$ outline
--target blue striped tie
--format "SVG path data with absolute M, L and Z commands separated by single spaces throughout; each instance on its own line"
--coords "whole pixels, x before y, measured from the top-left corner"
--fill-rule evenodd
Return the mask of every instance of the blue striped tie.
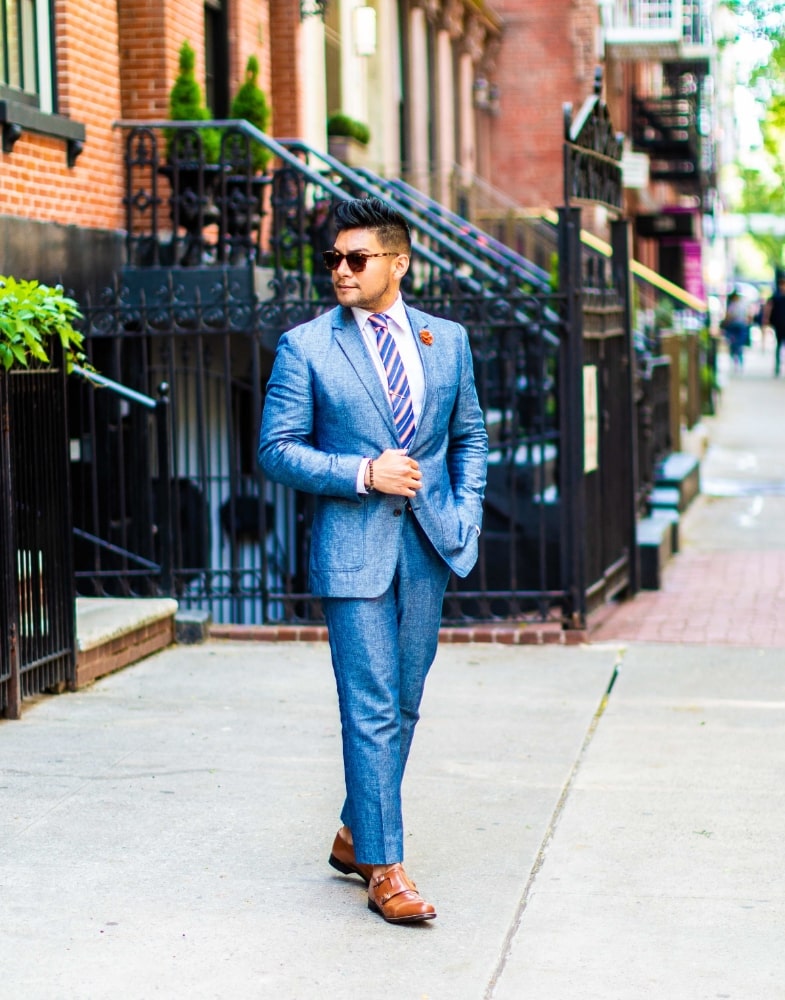
M 389 395 L 395 424 L 401 448 L 408 448 L 413 438 L 416 429 L 408 379 L 397 347 L 388 327 L 387 318 L 384 314 L 372 314 L 369 320 L 376 334 L 377 344 L 387 376 Z

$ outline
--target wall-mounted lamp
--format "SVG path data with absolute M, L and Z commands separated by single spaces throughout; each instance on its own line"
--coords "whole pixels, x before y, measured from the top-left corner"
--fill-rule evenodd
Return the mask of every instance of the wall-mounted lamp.
M 474 98 L 474 104 L 476 108 L 494 115 L 498 114 L 500 103 L 500 88 L 495 84 L 490 84 L 484 77 L 478 77 L 475 81 L 473 86 Z
M 375 56 L 377 43 L 376 10 L 370 6 L 362 6 L 354 9 L 353 13 L 354 25 L 354 40 L 355 54 L 359 56 Z
M 498 115 L 500 107 L 500 91 L 498 85 L 493 84 L 488 88 L 487 111 L 493 115 Z
M 300 0 L 299 5 L 300 20 L 302 21 L 311 16 L 318 16 L 324 19 L 328 0 Z
M 477 109 L 483 110 L 487 109 L 489 85 L 488 81 L 482 77 L 478 77 L 474 82 L 473 88 L 474 96 L 474 104 Z

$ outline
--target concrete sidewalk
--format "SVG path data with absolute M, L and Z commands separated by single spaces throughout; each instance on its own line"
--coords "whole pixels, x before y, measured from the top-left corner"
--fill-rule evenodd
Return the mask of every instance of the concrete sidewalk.
M 326 644 L 221 642 L 171 648 L 73 694 L 27 703 L 21 721 L 0 723 L 0 1000 L 635 1000 L 785 1000 L 785 892 L 781 825 L 785 803 L 785 633 L 781 624 L 785 574 L 785 457 L 777 418 L 785 383 L 771 378 L 767 351 L 760 351 L 727 386 L 703 471 L 705 491 L 684 522 L 684 548 L 668 569 L 664 588 L 621 605 L 595 633 L 592 646 L 444 644 L 432 672 L 406 783 L 407 867 L 440 915 L 431 924 L 392 927 L 367 910 L 360 880 L 338 876 L 326 863 L 343 794 L 338 713 Z
M 342 793 L 338 715 L 326 645 L 214 643 L 172 648 L 79 692 L 29 705 L 21 721 L 0 724 L 0 897 L 2 904 L 0 996 L 12 1000 L 145 1000 L 152 997 L 301 1000 L 636 1000 L 643 997 L 771 999 L 785 996 L 785 903 L 781 859 L 785 711 L 780 652 L 644 646 L 524 647 L 453 645 L 442 647 L 431 677 L 406 786 L 407 865 L 440 917 L 427 925 L 391 927 L 367 910 L 361 882 L 339 876 L 326 864 Z

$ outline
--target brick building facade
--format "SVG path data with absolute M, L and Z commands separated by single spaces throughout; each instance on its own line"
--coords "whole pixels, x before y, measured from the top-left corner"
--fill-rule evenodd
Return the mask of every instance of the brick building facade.
M 562 203 L 563 170 L 562 166 L 563 104 L 568 101 L 577 109 L 592 91 L 594 69 L 598 61 L 596 46 L 598 18 L 596 0 L 532 0 L 524 4 L 517 0 L 497 0 L 495 5 L 503 20 L 504 32 L 494 69 L 494 78 L 499 91 L 498 112 L 491 120 L 488 135 L 490 176 L 494 186 L 527 208 L 551 208 Z
M 6 59 L 5 79 L 0 78 L 4 151 L 0 152 L 0 273 L 62 283 L 77 294 L 96 292 L 109 283 L 123 262 L 124 182 L 122 133 L 114 124 L 122 119 L 159 120 L 167 117 L 169 92 L 177 74 L 179 48 L 188 39 L 197 54 L 197 79 L 205 82 L 207 61 L 223 47 L 221 78 L 215 81 L 224 109 L 242 80 L 245 62 L 252 53 L 260 60 L 262 87 L 269 93 L 272 45 L 267 5 L 251 0 L 204 4 L 190 0 L 56 0 L 52 5 L 51 55 L 35 45 L 32 26 L 11 21 L 3 26 L 6 39 L 21 35 L 26 45 L 28 61 Z M 7 6 L 3 18 L 15 18 L 14 6 Z M 52 83 L 46 93 L 40 83 L 50 75 Z M 38 65 L 30 63 L 30 53 L 37 55 Z M 38 2 L 39 13 L 47 6 Z
M 616 128 L 636 131 L 629 95 L 634 88 L 648 99 L 647 114 L 664 117 L 650 102 L 687 99 L 693 119 L 710 120 L 709 89 L 704 86 L 710 52 L 702 31 L 710 0 L 689 0 L 692 21 L 680 17 L 678 5 L 656 7 L 684 37 L 666 58 L 656 46 L 648 48 L 633 24 L 634 50 L 623 33 L 624 19 L 647 12 L 647 0 L 629 6 L 620 0 L 495 0 L 492 7 L 477 0 L 374 0 L 378 33 L 371 55 L 358 55 L 348 0 L 328 0 L 326 20 L 317 0 L 39 0 L 31 5 L 7 4 L 0 7 L 4 45 L 0 67 L 0 120 L 3 136 L 0 164 L 0 272 L 63 283 L 77 293 L 102 289 L 123 264 L 124 190 L 123 133 L 113 125 L 120 120 L 161 120 L 167 117 L 169 92 L 177 74 L 179 46 L 188 39 L 197 54 L 196 76 L 216 117 L 225 116 L 251 53 L 260 60 L 260 81 L 272 109 L 272 135 L 303 138 L 317 149 L 326 148 L 326 115 L 337 109 L 366 118 L 371 134 L 367 165 L 388 176 L 401 176 L 456 210 L 472 204 L 472 185 L 524 211 L 555 207 L 563 202 L 562 144 L 565 102 L 578 109 L 593 89 L 595 66 L 606 62 L 605 90 Z M 707 139 L 696 153 L 693 138 L 681 164 L 696 168 L 688 179 L 669 174 L 629 205 L 651 214 L 694 202 L 695 232 L 715 178 Z M 667 247 L 641 234 L 635 251 L 655 268 Z M 685 80 L 697 81 L 698 95 L 678 93 Z M 36 9 L 39 24 L 25 23 L 21 11 Z M 327 107 L 328 95 L 338 95 L 342 108 Z M 680 266 L 673 266 L 668 276 L 681 281 Z M 645 121 L 639 137 L 648 152 Z

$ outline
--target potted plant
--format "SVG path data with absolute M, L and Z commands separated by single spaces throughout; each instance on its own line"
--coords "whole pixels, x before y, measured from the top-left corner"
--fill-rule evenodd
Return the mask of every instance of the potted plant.
M 179 71 L 169 95 L 169 118 L 173 121 L 208 121 L 212 119 L 212 112 L 205 106 L 201 87 L 195 77 L 195 51 L 187 40 L 182 43 L 179 53 Z M 184 160 L 186 155 L 194 160 L 196 151 L 191 148 L 194 137 L 189 133 L 182 133 L 172 129 L 167 132 L 167 157 L 170 163 Z M 220 131 L 214 128 L 198 129 L 205 163 L 216 164 L 220 156 Z
M 159 169 L 169 180 L 172 188 L 171 215 L 175 232 L 175 244 L 180 226 L 186 231 L 182 255 L 177 262 L 183 265 L 196 265 L 202 262 L 206 248 L 203 228 L 218 221 L 219 213 L 214 201 L 214 192 L 220 169 L 221 134 L 217 128 L 208 127 L 183 130 L 165 129 L 167 164 Z M 195 77 L 195 52 L 187 40 L 182 43 L 179 53 L 179 72 L 169 96 L 169 118 L 173 121 L 211 121 L 211 111 L 205 106 L 201 87 Z
M 258 84 L 259 64 L 256 55 L 251 55 L 247 61 L 244 80 L 232 102 L 230 110 L 230 118 L 246 120 L 262 132 L 266 133 L 269 127 L 271 114 L 270 109 L 265 93 Z M 254 173 L 265 173 L 271 158 L 271 152 L 260 143 L 251 141 L 251 162 Z
M 226 212 L 226 239 L 221 241 L 221 256 L 232 264 L 241 263 L 253 255 L 253 233 L 258 232 L 262 213 L 262 200 L 263 188 L 271 179 L 265 175 L 272 155 L 264 145 L 238 130 L 228 128 L 222 138 L 222 161 L 226 166 L 226 171 L 222 176 L 221 199 Z M 266 95 L 258 84 L 259 62 L 254 54 L 247 61 L 244 81 L 235 95 L 230 108 L 230 118 L 247 121 L 262 132 L 268 132 L 271 114 Z
M 83 336 L 73 326 L 74 321 L 81 317 L 77 304 L 72 298 L 66 296 L 61 286 L 50 287 L 33 280 L 16 279 L 12 277 L 0 277 L 0 363 L 6 371 L 13 367 L 47 366 L 50 362 L 48 343 L 57 340 L 62 347 L 68 372 L 76 365 L 88 370 L 92 368 L 82 350 Z
M 328 117 L 327 124 L 328 146 L 329 154 L 349 166 L 363 166 L 366 158 L 366 147 L 370 140 L 370 131 L 367 125 L 341 112 L 335 112 Z

